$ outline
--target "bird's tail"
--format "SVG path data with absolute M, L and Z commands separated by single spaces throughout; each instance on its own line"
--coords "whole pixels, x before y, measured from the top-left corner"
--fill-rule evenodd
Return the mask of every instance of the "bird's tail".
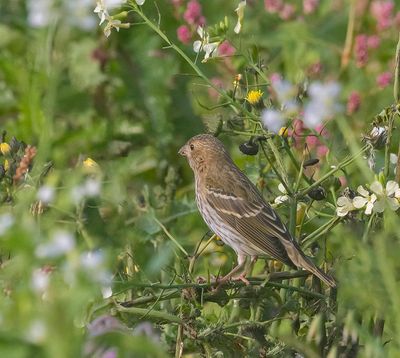
M 286 241 L 288 242 L 283 242 L 290 260 L 298 267 L 302 268 L 310 272 L 316 276 L 330 287 L 335 288 L 337 284 L 336 283 L 335 279 L 324 272 L 313 263 L 311 259 L 304 254 L 301 249 L 296 242 L 290 242 Z

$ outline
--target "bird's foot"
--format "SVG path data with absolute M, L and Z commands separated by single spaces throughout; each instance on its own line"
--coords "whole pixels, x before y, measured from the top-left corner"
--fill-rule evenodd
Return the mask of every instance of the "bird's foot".
M 246 276 L 246 272 L 243 273 L 238 276 L 234 278 L 231 278 L 236 281 L 239 280 L 243 282 L 247 287 L 248 285 L 249 287 L 250 283 L 245 276 Z

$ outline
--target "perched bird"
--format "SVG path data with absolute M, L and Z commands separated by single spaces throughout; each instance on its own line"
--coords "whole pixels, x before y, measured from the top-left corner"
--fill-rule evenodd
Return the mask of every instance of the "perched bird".
M 200 134 L 192 138 L 179 150 L 179 154 L 186 157 L 194 173 L 196 197 L 198 208 L 204 220 L 210 229 L 235 251 L 238 257 L 238 265 L 221 280 L 225 281 L 240 273 L 238 278 L 246 282 L 245 275 L 246 257 L 251 257 L 251 263 L 255 262 L 258 256 L 269 256 L 294 268 L 299 267 L 307 270 L 332 287 L 336 286 L 335 280 L 320 269 L 306 256 L 272 207 L 268 204 L 252 182 L 246 177 L 234 163 L 221 141 L 209 134 Z

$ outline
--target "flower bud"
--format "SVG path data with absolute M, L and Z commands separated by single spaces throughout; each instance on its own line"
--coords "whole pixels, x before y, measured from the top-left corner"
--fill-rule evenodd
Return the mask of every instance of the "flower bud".
M 0 152 L 4 155 L 8 155 L 10 153 L 11 149 L 10 145 L 8 143 L 4 142 L 0 143 Z
M 239 148 L 241 152 L 247 155 L 255 155 L 257 154 L 259 150 L 259 146 L 258 143 L 252 141 L 252 139 L 251 139 L 247 142 L 243 142 L 245 143 L 240 144 Z
M 314 200 L 318 201 L 322 200 L 326 198 L 326 193 L 325 189 L 321 186 L 319 186 L 317 187 L 312 189 L 308 194 L 309 197 Z

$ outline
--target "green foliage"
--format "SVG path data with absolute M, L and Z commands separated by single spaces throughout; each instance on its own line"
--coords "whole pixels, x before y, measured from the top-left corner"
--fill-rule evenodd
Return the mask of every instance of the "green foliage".
M 227 40 L 231 53 L 224 56 L 217 52 L 204 62 L 204 45 L 196 55 L 191 44 L 198 39 L 196 26 L 184 20 L 188 2 L 146 2 L 141 8 L 132 0 L 118 9 L 107 10 L 123 22 L 118 33 L 114 27 L 108 39 L 102 31 L 113 18 L 108 18 L 98 29 L 94 5 L 85 9 L 83 1 L 55 1 L 48 23 L 37 27 L 30 18 L 41 11 L 29 1 L 19 0 L 3 4 L 0 16 L 0 113 L 2 137 L 0 143 L 0 355 L 6 357 L 161 357 L 174 356 L 213 357 L 298 357 L 398 357 L 400 350 L 400 309 L 398 212 L 388 209 L 399 196 L 385 194 L 383 212 L 365 213 L 366 205 L 338 217 L 337 205 L 339 196 L 352 200 L 359 184 L 373 193 L 373 182 L 399 182 L 400 164 L 389 160 L 398 150 L 399 106 L 393 103 L 392 86 L 378 84 L 376 77 L 384 72 L 396 73 L 394 96 L 398 98 L 398 67 L 393 69 L 398 32 L 394 18 L 390 27 L 378 32 L 369 7 L 353 10 L 351 3 L 322 1 L 312 14 L 304 14 L 298 5 L 291 19 L 284 21 L 277 14 L 266 11 L 263 2 L 248 1 L 240 34 L 234 32 L 237 4 L 227 0 L 200 2 L 210 38 L 220 49 Z M 196 210 L 192 170 L 176 152 L 190 137 L 207 130 L 225 142 L 235 162 L 259 188 L 298 239 L 301 246 L 326 271 L 333 272 L 339 283 L 338 291 L 328 289 L 303 271 L 290 272 L 275 260 L 258 260 L 248 286 L 237 280 L 216 290 L 214 280 L 231 269 L 236 259 L 234 252 L 211 234 Z M 342 108 L 324 121 L 322 128 L 298 128 L 299 121 L 312 98 L 310 87 L 318 81 L 326 85 L 333 81 L 341 83 L 339 101 Z M 272 79 L 278 75 L 291 82 L 299 112 L 291 113 L 281 106 Z M 357 64 L 356 35 L 379 35 L 380 46 L 368 50 L 368 63 Z M 264 109 L 282 110 L 286 130 L 275 135 L 261 120 Z M 359 92 L 361 104 L 351 111 L 343 105 L 354 91 Z M 186 45 L 177 38 L 177 27 L 187 24 L 191 39 Z M 260 90 L 263 96 L 258 103 L 250 103 L 249 91 Z M 78 16 L 80 5 L 88 17 Z M 356 22 L 352 33 L 349 23 Z M 253 149 L 245 155 L 245 146 Z M 286 198 L 273 203 L 277 196 Z

